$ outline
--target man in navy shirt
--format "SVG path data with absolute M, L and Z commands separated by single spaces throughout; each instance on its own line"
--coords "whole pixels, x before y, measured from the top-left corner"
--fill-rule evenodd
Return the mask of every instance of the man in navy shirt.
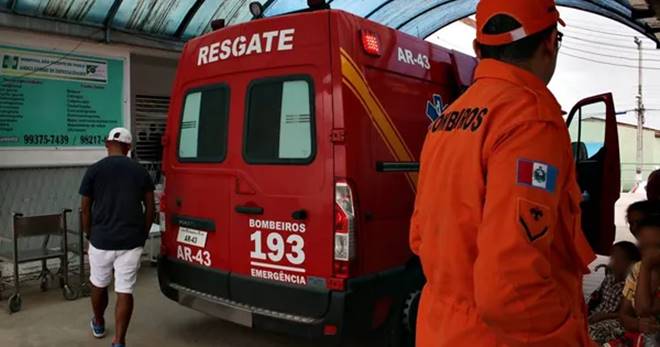
M 124 347 L 126 333 L 133 309 L 133 293 L 143 248 L 154 217 L 154 185 L 147 171 L 136 162 L 127 157 L 132 141 L 131 133 L 126 128 L 115 128 L 110 131 L 106 144 L 108 156 L 94 164 L 87 170 L 80 187 L 83 230 L 89 239 L 90 281 L 92 285 L 92 305 L 94 313 L 91 323 L 92 334 L 98 338 L 105 336 L 104 312 L 108 304 L 108 288 L 114 273 L 115 287 L 117 298 L 115 320 L 115 336 L 112 343 L 112 347 Z

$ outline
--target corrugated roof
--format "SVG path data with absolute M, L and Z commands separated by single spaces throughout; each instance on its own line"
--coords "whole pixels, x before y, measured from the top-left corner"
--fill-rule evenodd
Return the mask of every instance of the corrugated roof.
M 245 22 L 251 18 L 248 6 L 251 0 L 0 0 L 0 12 L 10 15 L 36 17 L 140 34 L 155 38 L 181 42 L 209 31 L 211 20 L 218 18 L 225 19 L 227 25 Z M 347 11 L 422 38 L 455 21 L 473 14 L 478 0 L 328 0 L 329 5 L 333 8 Z M 658 42 L 658 28 L 652 24 L 656 22 L 654 9 L 644 0 L 556 0 L 559 5 L 571 7 L 599 14 L 627 25 L 643 33 Z M 307 0 L 260 0 L 265 8 L 265 16 L 273 16 L 307 8 Z

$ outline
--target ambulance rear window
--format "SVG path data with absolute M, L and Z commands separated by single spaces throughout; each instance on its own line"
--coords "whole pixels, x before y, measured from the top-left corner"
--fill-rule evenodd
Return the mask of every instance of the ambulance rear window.
M 305 164 L 311 162 L 315 154 L 313 93 L 310 79 L 305 77 L 289 77 L 284 78 L 260 80 L 252 83 L 248 92 L 248 105 L 245 134 L 244 155 L 246 162 L 256 164 Z
M 226 154 L 229 89 L 225 86 L 215 86 L 191 91 L 186 95 L 180 129 L 178 152 L 179 160 L 183 162 L 222 162 Z

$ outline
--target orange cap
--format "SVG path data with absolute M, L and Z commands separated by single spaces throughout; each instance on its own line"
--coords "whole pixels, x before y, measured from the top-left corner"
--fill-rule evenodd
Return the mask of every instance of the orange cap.
M 477 27 L 477 41 L 481 44 L 493 46 L 508 44 L 542 31 L 558 23 L 565 27 L 565 22 L 561 19 L 554 0 L 480 0 L 477 7 L 476 17 Z M 484 25 L 493 17 L 500 14 L 507 15 L 513 18 L 521 24 L 520 28 L 505 33 L 497 34 L 487 34 L 483 33 Z

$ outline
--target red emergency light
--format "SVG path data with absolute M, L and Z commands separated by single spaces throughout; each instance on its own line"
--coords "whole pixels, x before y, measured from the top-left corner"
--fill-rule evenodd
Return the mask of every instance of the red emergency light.
M 361 37 L 363 48 L 367 54 L 375 56 L 381 56 L 381 45 L 379 36 L 374 32 L 366 30 L 361 30 Z

